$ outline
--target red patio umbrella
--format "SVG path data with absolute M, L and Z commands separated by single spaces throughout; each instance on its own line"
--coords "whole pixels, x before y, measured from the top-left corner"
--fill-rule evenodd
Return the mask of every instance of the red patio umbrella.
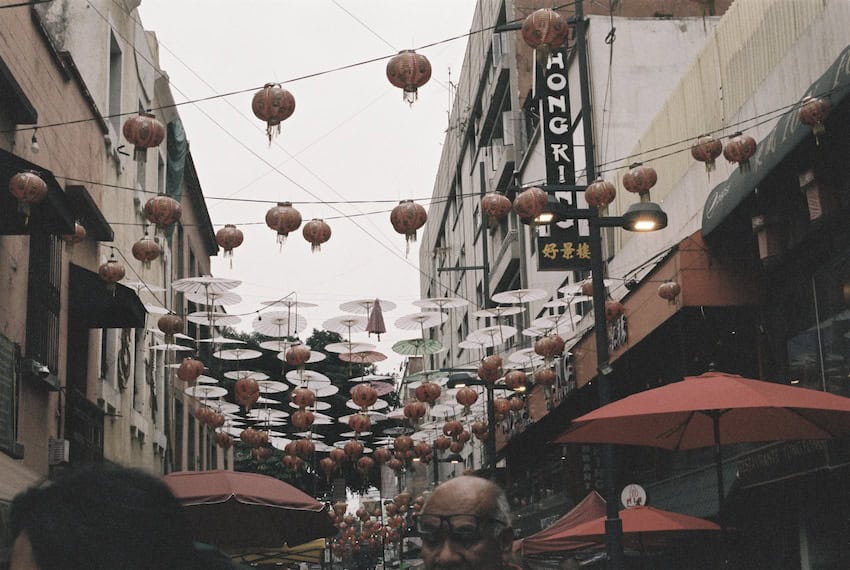
M 224 550 L 244 549 L 251 547 L 279 547 L 285 545 L 294 546 L 317 538 L 331 536 L 337 531 L 324 509 L 324 505 L 298 489 L 277 479 L 263 475 L 222 470 L 215 471 L 177 472 L 164 476 L 163 480 L 184 508 L 195 540 L 213 545 Z
M 723 488 L 721 444 L 783 440 L 828 439 L 850 433 L 850 398 L 809 389 L 749 379 L 736 375 L 717 372 L 703 374 L 632 395 L 607 405 L 574 420 L 566 432 L 556 439 L 556 443 L 600 443 L 650 446 L 674 450 L 714 446 L 718 486 L 718 512 L 723 526 L 722 506 Z

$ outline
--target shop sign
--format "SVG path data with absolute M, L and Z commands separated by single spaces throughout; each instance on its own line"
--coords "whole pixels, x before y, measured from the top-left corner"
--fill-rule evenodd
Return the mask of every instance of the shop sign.
M 812 470 L 827 466 L 828 462 L 827 442 L 812 440 L 803 440 L 776 444 L 753 453 L 738 462 L 738 481 L 743 487 L 767 483 L 795 475 L 800 475 Z
M 586 270 L 590 268 L 591 259 L 589 237 L 579 235 L 578 224 L 572 224 L 571 228 L 564 229 L 555 224 L 551 224 L 546 235 L 540 235 L 536 236 L 538 253 L 538 271 L 555 271 Z

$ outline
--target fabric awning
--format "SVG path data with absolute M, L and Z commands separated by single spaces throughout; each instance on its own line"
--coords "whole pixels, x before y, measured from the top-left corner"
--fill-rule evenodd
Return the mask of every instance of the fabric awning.
M 98 274 L 71 263 L 70 268 L 69 302 L 72 321 L 88 329 L 95 328 L 143 328 L 145 324 L 146 311 L 143 304 L 133 290 L 121 284 L 115 284 L 115 288 L 112 292 Z
M 48 233 L 57 235 L 74 233 L 75 221 L 69 200 L 51 172 L 8 151 L 0 149 L 0 235 L 28 235 L 34 233 Z M 46 199 L 39 203 L 32 205 L 29 220 L 19 213 L 17 199 L 9 192 L 9 181 L 14 175 L 24 170 L 38 171 L 39 175 L 47 184 L 48 192 Z
M 521 540 L 521 550 L 523 555 L 550 553 L 560 551 L 577 549 L 592 543 L 580 541 L 572 541 L 560 540 L 553 538 L 576 526 L 606 515 L 606 501 L 595 491 L 591 491 L 580 503 L 550 526 L 533 535 Z
M 792 109 L 783 115 L 768 136 L 758 142 L 756 153 L 749 161 L 749 168 L 743 173 L 740 166 L 724 181 L 711 190 L 703 208 L 702 231 L 703 237 L 707 237 L 741 204 L 784 158 L 804 140 L 811 135 L 811 128 L 799 122 L 796 104 Z M 835 108 L 850 91 L 850 47 L 848 45 L 820 78 L 810 85 L 803 95 L 826 97 Z

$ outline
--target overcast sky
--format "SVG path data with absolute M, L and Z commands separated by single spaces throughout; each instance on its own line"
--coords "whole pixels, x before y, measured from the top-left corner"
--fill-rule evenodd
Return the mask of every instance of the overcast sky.
M 449 81 L 457 82 L 467 41 L 464 37 L 418 51 L 430 59 L 434 75 L 412 107 L 403 102 L 401 90 L 390 85 L 385 76 L 386 59 L 340 71 L 327 71 L 463 35 L 470 30 L 475 0 L 252 0 L 240 2 L 213 0 L 143 0 L 139 10 L 144 27 L 156 33 L 160 43 L 160 66 L 169 74 L 176 102 L 258 87 L 269 82 L 279 82 L 295 96 L 296 109 L 270 147 L 263 123 L 251 114 L 251 92 L 179 107 L 215 230 L 230 222 L 243 230 L 246 239 L 230 261 L 213 259 L 213 275 L 243 280 L 237 291 L 245 303 L 227 308 L 232 314 L 256 311 L 262 302 L 295 292 L 299 299 L 320 305 L 302 312 L 309 324 L 303 338 L 329 318 L 343 314 L 338 305 L 349 300 L 379 297 L 396 303 L 399 307 L 384 315 L 389 331 L 376 348 L 391 357 L 379 366 L 382 371 L 397 369 L 402 360 L 389 349 L 394 342 L 417 334 L 392 327 L 397 317 L 420 310 L 409 302 L 419 298 L 418 251 L 414 245 L 405 258 L 405 237 L 393 232 L 388 213 L 399 199 L 426 199 L 431 195 L 448 120 L 450 104 Z M 264 223 L 265 212 L 273 205 L 251 201 L 293 201 L 305 220 L 324 218 L 333 229 L 332 239 L 314 254 L 298 229 L 280 249 L 273 233 Z M 238 328 L 250 330 L 251 314 Z M 358 333 L 352 340 L 368 341 L 365 333 Z M 215 198 L 237 198 L 241 201 L 223 201 Z

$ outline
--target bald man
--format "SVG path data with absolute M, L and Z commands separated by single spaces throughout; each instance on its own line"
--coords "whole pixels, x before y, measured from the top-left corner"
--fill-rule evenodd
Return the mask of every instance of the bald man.
M 513 536 L 511 525 L 510 508 L 504 492 L 499 486 L 485 479 L 471 476 L 462 476 L 448 481 L 438 486 L 425 503 L 417 521 L 417 525 L 422 541 L 422 554 L 426 569 L 431 570 L 495 570 L 517 568 L 508 562 L 512 550 Z

